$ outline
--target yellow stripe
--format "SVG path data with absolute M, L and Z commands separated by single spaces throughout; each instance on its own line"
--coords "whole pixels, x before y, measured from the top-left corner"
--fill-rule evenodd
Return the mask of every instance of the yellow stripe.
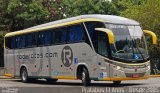
M 108 77 L 101 79 L 105 81 L 110 81 L 112 79 Z
M 160 77 L 160 75 L 150 75 L 150 77 Z
M 52 78 L 59 79 L 72 79 L 76 80 L 77 78 L 74 76 L 56 76 Z
M 55 25 L 49 26 L 38 28 L 28 30 L 26 29 L 27 30 L 22 30 L 10 33 L 6 34 L 5 37 L 9 37 L 19 35 L 28 33 L 35 32 L 48 29 L 60 27 L 74 24 L 83 22 L 92 21 L 96 21 L 103 22 L 103 20 L 92 18 L 87 18 L 85 19 L 81 19 L 69 22 L 57 24 Z
M 110 78 L 106 77 L 108 78 L 103 78 L 104 81 L 117 81 L 130 80 L 134 80 L 147 79 L 150 77 L 148 76 L 144 76 L 146 77 L 134 78 Z
M 152 42 L 153 44 L 157 44 L 157 37 L 155 33 L 151 31 L 147 30 L 143 30 L 144 32 L 145 33 L 152 36 Z
M 11 74 L 6 74 L 3 76 L 12 77 L 14 76 Z

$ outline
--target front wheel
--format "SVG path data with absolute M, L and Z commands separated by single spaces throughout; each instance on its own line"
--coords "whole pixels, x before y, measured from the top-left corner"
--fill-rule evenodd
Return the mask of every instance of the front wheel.
M 83 86 L 87 86 L 90 85 L 91 81 L 89 77 L 89 74 L 87 69 L 85 68 L 84 68 L 81 74 L 82 78 L 81 77 L 82 83 Z
M 21 73 L 21 78 L 22 82 L 27 83 L 29 81 L 28 74 L 26 68 L 22 68 Z
M 113 81 L 113 84 L 118 85 L 122 82 L 120 81 Z

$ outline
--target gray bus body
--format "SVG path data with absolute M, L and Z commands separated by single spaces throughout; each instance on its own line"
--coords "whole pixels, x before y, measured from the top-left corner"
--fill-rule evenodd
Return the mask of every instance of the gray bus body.
M 133 30 L 132 25 L 134 29 L 139 29 L 136 31 L 134 30 L 138 36 L 136 37 L 144 37 L 143 32 L 140 28 L 139 23 L 133 20 L 121 17 L 108 15 L 84 15 L 76 17 L 61 20 L 52 22 L 45 24 L 40 25 L 19 31 L 6 34 L 5 39 L 4 58 L 6 73 L 7 74 L 13 77 L 17 76 L 21 76 L 21 72 L 24 67 L 27 71 L 28 77 L 31 78 L 36 78 L 67 79 L 81 79 L 81 74 L 84 68 L 87 70 L 88 74 L 90 80 L 96 80 L 117 81 L 130 80 L 147 79 L 150 74 L 150 62 L 148 58 L 148 53 L 146 48 L 145 39 L 140 40 L 138 41 L 142 41 L 144 46 L 141 48 L 137 47 L 135 43 L 138 43 L 131 39 L 133 39 L 132 33 L 129 29 Z M 67 35 L 60 37 L 62 38 L 67 37 L 63 43 L 63 39 L 58 43 L 54 43 L 59 41 L 58 40 L 47 44 L 45 42 L 49 41 L 51 38 L 47 39 L 41 44 L 39 43 L 45 39 L 38 38 L 49 37 L 44 35 L 47 30 L 50 34 L 57 33 L 54 37 L 52 34 L 52 38 L 55 37 L 60 38 L 56 36 L 58 36 L 58 32 L 61 28 L 65 29 Z M 113 32 L 115 39 L 115 43 L 110 45 L 108 37 L 105 33 L 100 31 L 96 31 L 95 28 L 105 28 L 109 29 Z M 73 38 L 71 34 L 73 29 L 81 29 L 79 31 L 83 29 L 83 39 L 78 39 L 77 35 L 74 35 L 74 37 L 77 41 L 72 40 Z M 28 34 L 35 34 L 37 39 L 33 40 L 37 43 L 30 46 L 22 43 L 29 39 Z M 125 51 L 120 45 L 124 46 L 126 45 L 130 47 L 128 51 Z M 91 37 L 91 30 L 97 32 Z M 89 27 L 93 22 L 95 26 Z M 71 28 L 76 24 L 77 28 Z M 82 35 L 76 32 L 75 34 L 79 34 L 79 38 Z M 119 28 L 123 32 L 117 31 Z M 44 34 L 40 35 L 41 32 L 44 32 Z M 25 38 L 23 41 L 23 36 Z M 104 45 L 105 41 L 107 43 Z M 102 44 L 100 43 L 102 40 Z M 106 47 L 106 49 L 102 48 Z

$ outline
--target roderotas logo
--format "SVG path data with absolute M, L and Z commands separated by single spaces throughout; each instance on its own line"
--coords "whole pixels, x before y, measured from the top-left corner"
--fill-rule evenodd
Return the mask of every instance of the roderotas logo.
M 62 51 L 61 56 L 62 61 L 65 66 L 68 67 L 72 64 L 73 60 L 73 54 L 72 50 L 69 46 L 65 46 Z

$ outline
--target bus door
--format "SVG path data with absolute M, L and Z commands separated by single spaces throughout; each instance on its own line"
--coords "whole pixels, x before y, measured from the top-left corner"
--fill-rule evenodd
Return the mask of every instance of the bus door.
M 15 54 L 14 50 L 15 52 L 14 48 L 13 50 L 8 49 L 4 49 L 4 63 L 6 70 L 5 74 L 6 73 L 7 74 L 11 74 L 11 76 L 14 76 L 15 74 L 15 57 L 14 54 Z
M 110 76 L 109 77 L 110 73 L 110 66 L 108 60 L 109 60 L 108 57 L 108 53 L 109 55 L 108 50 L 109 49 L 108 46 L 109 48 L 108 38 L 107 34 L 104 32 L 98 31 L 97 34 L 97 47 L 98 59 L 99 73 L 99 78 L 101 79 L 105 78 L 109 78 Z
M 15 52 L 15 48 L 14 50 L 15 46 L 15 37 L 5 37 L 4 41 L 5 39 L 4 43 L 5 41 L 4 52 L 4 65 L 6 69 L 6 73 L 5 71 L 6 74 L 10 74 L 10 76 L 15 76 L 16 70 L 15 66 L 16 67 Z
M 112 44 L 112 41 L 111 41 L 113 38 L 112 34 L 110 33 L 111 31 L 104 28 L 95 28 L 97 35 L 96 40 L 97 40 L 96 44 L 97 42 L 96 46 L 97 44 L 97 50 L 96 48 L 98 60 L 97 62 L 99 70 L 98 73 L 99 73 L 98 78 L 108 80 L 110 80 L 110 76 L 111 72 L 110 69 L 111 71 L 110 64 L 109 55 L 110 55 L 109 51 L 110 47 L 109 48 L 111 42 Z M 109 31 L 109 35 L 108 33 Z

